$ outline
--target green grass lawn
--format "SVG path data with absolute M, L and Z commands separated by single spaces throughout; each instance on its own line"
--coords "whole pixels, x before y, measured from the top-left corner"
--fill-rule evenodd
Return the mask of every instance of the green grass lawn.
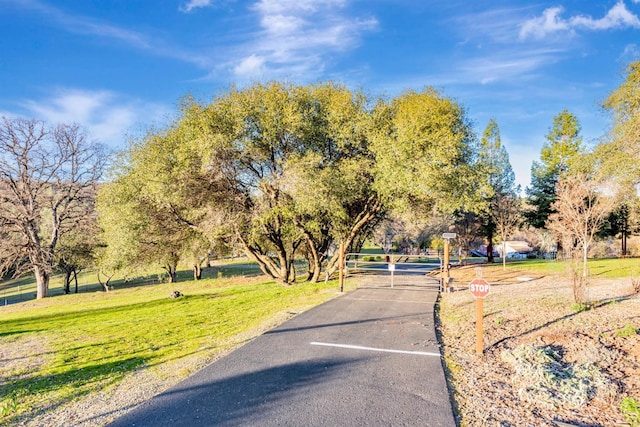
M 337 292 L 337 282 L 312 284 L 303 283 L 288 287 L 271 282 L 258 283 L 260 278 L 212 278 L 199 281 L 186 281 L 173 284 L 158 284 L 117 289 L 108 293 L 100 292 L 68 295 L 0 307 L 0 359 L 5 359 L 0 367 L 0 425 L 13 424 L 90 392 L 115 386 L 127 373 L 139 368 L 148 368 L 197 354 L 212 355 L 226 350 L 238 344 L 237 336 L 268 321 L 280 313 L 304 309 L 332 298 Z M 174 290 L 180 290 L 185 296 L 175 299 L 167 297 Z
M 637 258 L 613 258 L 609 259 L 589 259 L 587 263 L 590 277 L 596 278 L 611 279 L 627 277 L 640 277 L 640 260 Z M 542 274 L 554 274 L 567 272 L 568 266 L 567 262 L 561 261 L 532 259 L 534 260 L 510 261 L 507 262 L 507 268 L 514 269 L 521 269 Z M 497 262 L 490 268 L 501 268 L 501 264 Z M 582 268 L 581 262 L 578 268 Z
M 254 276 L 262 274 L 256 263 L 248 261 L 246 257 L 240 257 L 233 259 L 217 260 L 214 266 L 202 269 L 202 279 L 244 276 Z M 31 275 L 17 279 L 0 281 L 0 305 L 4 305 L 32 300 L 36 298 L 36 284 Z M 141 272 L 136 276 L 126 278 L 116 277 L 110 281 L 110 286 L 115 289 L 119 289 L 144 285 L 163 283 L 166 279 L 161 270 L 155 271 Z M 81 271 L 78 276 L 78 292 L 81 293 L 101 291 L 102 289 L 95 271 Z M 49 291 L 49 296 L 64 295 L 63 284 L 64 277 L 61 273 L 51 276 Z M 178 281 L 193 280 L 193 271 L 185 269 L 177 271 Z M 72 280 L 71 293 L 75 293 L 75 284 Z

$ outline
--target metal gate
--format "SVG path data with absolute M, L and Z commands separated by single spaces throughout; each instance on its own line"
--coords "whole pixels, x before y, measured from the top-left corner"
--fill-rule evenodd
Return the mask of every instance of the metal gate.
M 418 255 L 388 254 L 353 253 L 346 254 L 347 279 L 355 280 L 358 286 L 393 287 L 439 287 L 440 283 L 439 275 L 431 272 L 439 272 L 442 264 L 441 256 L 433 252 Z

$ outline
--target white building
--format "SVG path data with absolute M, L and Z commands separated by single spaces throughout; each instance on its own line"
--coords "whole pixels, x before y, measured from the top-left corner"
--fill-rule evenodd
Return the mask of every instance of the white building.
M 501 257 L 504 255 L 503 250 L 507 258 L 526 258 L 528 254 L 532 252 L 533 250 L 526 241 L 506 241 L 496 246 L 496 248 L 499 252 Z

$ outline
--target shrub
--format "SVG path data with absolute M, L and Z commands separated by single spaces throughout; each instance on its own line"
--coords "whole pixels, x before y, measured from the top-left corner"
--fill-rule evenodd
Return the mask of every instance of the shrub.
M 591 245 L 588 256 L 591 258 L 596 258 L 596 259 L 613 257 L 619 255 L 619 244 L 612 239 L 606 239 L 597 241 Z
M 572 303 L 569 308 L 570 308 L 570 310 L 574 312 L 579 313 L 586 311 L 589 309 L 589 305 L 580 303 Z
M 632 325 L 628 324 L 626 326 L 621 329 L 617 330 L 615 335 L 618 337 L 628 337 L 633 336 L 638 334 L 636 327 Z
M 634 237 L 629 237 L 627 241 L 627 255 L 635 257 L 640 256 L 640 238 L 633 236 Z
M 514 380 L 519 382 L 518 393 L 524 400 L 552 408 L 566 406 L 577 408 L 581 407 L 594 396 L 600 393 L 612 394 L 611 382 L 594 364 L 588 363 L 580 365 L 575 365 L 563 362 L 560 352 L 550 346 L 539 347 L 534 345 L 523 345 L 511 350 L 505 350 L 501 355 L 503 360 L 513 367 L 515 373 Z
M 640 427 L 640 402 L 630 397 L 626 397 L 621 401 L 620 408 L 628 423 L 633 427 Z

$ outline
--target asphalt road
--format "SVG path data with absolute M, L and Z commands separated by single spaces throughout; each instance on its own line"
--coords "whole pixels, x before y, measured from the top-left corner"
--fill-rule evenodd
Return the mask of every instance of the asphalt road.
M 113 422 L 111 426 L 270 426 L 455 426 L 435 334 L 433 313 L 437 290 L 436 286 L 431 288 L 375 289 L 358 289 L 297 316 L 254 340 Z

